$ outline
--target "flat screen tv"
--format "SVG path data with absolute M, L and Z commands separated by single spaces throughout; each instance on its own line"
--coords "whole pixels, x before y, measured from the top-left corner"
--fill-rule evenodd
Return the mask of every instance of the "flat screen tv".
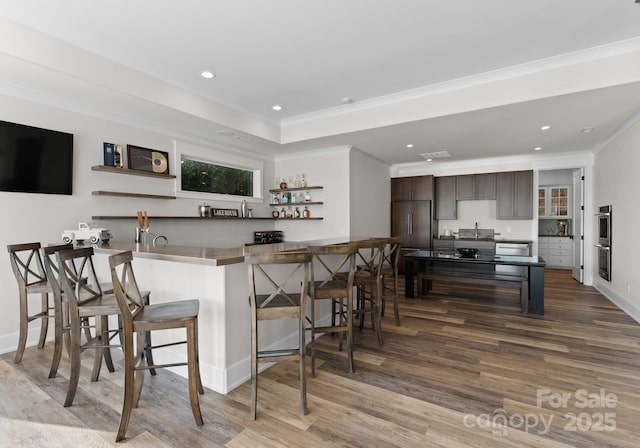
M 73 155 L 73 134 L 2 121 L 0 121 L 0 191 L 70 195 L 72 194 Z

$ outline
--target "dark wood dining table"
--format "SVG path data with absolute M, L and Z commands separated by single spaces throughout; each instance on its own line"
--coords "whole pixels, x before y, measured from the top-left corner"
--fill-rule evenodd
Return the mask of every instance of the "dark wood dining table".
M 454 267 L 467 268 L 480 264 L 487 265 L 503 265 L 524 267 L 528 281 L 528 293 L 529 301 L 528 312 L 532 314 L 544 315 L 544 270 L 546 263 L 542 257 L 536 256 L 497 255 L 487 256 L 463 257 L 456 254 L 425 250 L 419 250 L 404 254 L 405 264 L 405 298 L 415 298 L 414 283 L 415 275 L 421 264 L 439 262 L 450 262 Z

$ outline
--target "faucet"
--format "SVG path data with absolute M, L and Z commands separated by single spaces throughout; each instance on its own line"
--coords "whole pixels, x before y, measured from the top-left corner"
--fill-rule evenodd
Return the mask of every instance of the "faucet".
M 479 223 L 475 222 L 475 238 L 476 240 L 479 239 L 479 233 L 478 224 Z

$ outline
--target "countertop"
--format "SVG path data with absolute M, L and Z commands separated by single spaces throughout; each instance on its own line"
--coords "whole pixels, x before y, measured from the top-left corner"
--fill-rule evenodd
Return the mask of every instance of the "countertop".
M 354 242 L 368 239 L 372 237 L 356 237 L 352 236 L 293 242 L 287 242 L 228 248 L 216 248 L 193 246 L 167 245 L 161 244 L 156 245 L 141 243 L 112 241 L 108 243 L 102 243 L 93 246 L 95 253 L 111 255 L 125 251 L 132 251 L 135 258 L 142 258 L 214 266 L 223 266 L 244 263 L 244 255 L 248 253 L 258 253 L 284 251 L 306 248 L 310 246 L 318 246 Z
M 472 239 L 462 238 L 464 239 L 456 238 L 437 238 L 435 239 L 446 241 L 462 242 L 467 241 L 483 241 L 499 243 L 503 243 L 526 244 L 532 244 L 533 242 L 532 240 L 522 239 L 516 239 L 496 238 L 492 240 L 490 239 Z

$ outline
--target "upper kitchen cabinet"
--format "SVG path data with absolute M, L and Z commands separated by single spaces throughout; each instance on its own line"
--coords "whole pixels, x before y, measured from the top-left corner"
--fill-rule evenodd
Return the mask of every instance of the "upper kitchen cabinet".
M 456 195 L 457 200 L 496 200 L 496 173 L 486 173 L 482 174 L 460 175 L 456 177 L 457 188 Z
M 426 176 L 421 176 L 397 178 L 391 178 L 391 201 L 397 201 L 422 200 L 433 200 L 433 186 L 434 180 L 433 176 L 430 175 Z
M 497 173 L 496 182 L 497 189 L 496 216 L 497 219 L 533 219 L 533 170 L 526 171 L 504 172 Z
M 443 177 L 437 177 L 435 182 L 436 192 L 436 219 L 443 220 L 453 220 L 457 219 L 457 207 L 456 200 L 457 196 L 456 191 L 456 176 L 445 176 Z
M 547 186 L 538 188 L 538 213 L 539 217 L 560 218 L 567 218 L 571 216 L 571 205 L 570 201 L 571 187 L 567 186 Z

